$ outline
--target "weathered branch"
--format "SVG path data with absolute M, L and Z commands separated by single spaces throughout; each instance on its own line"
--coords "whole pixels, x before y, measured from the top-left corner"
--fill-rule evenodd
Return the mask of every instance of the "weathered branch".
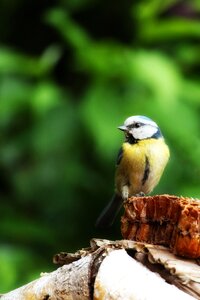
M 63 253 L 56 255 L 54 259 L 57 263 L 65 264 L 53 272 L 48 274 L 44 274 L 38 279 L 16 290 L 1 296 L 0 300 L 64 300 L 73 299 L 80 300 L 93 299 L 97 300 L 104 299 L 124 299 L 179 299 L 183 300 L 200 299 L 200 279 L 198 262 L 194 260 L 177 259 L 168 249 L 161 246 L 156 246 L 125 240 L 115 242 L 104 240 L 92 240 L 90 248 L 81 250 L 74 254 L 69 254 Z M 177 286 L 193 296 L 190 296 L 176 287 Z M 162 277 L 153 274 L 156 272 Z M 165 280 L 174 284 L 168 284 Z M 166 278 L 164 281 L 161 277 Z
M 69 265 L 65 265 L 57 270 L 49 274 L 45 273 L 39 279 L 32 282 L 22 287 L 11 292 L 1 296 L 0 300 L 36 300 L 71 299 L 77 299 L 84 300 L 89 299 L 90 293 L 89 279 L 90 275 L 89 272 L 90 268 L 89 266 L 91 262 L 92 256 L 87 256 Z
M 151 197 L 133 197 L 124 202 L 125 212 L 122 218 L 121 228 L 123 237 L 129 239 L 115 242 L 105 240 L 93 239 L 89 248 L 80 250 L 73 254 L 61 253 L 54 257 L 54 262 L 62 266 L 50 274 L 44 274 L 38 279 L 16 290 L 1 296 L 0 300 L 85 300 L 89 299 L 102 300 L 124 299 L 128 300 L 177 299 L 183 300 L 200 299 L 200 269 L 199 265 L 200 249 L 200 200 L 196 200 L 168 195 L 160 195 Z M 181 255 L 188 258 L 178 258 L 175 254 Z M 169 247 L 158 246 L 158 244 Z

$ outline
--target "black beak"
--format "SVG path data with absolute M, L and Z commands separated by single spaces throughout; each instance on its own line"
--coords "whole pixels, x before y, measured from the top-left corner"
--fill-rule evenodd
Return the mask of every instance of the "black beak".
M 128 129 L 126 126 L 122 125 L 123 126 L 120 126 L 117 128 L 123 131 L 127 131 Z

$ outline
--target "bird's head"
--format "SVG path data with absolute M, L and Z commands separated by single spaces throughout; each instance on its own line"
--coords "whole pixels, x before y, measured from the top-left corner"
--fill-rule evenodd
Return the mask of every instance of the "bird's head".
M 122 126 L 120 126 L 117 128 L 123 131 L 124 131 L 126 139 L 127 142 L 132 143 L 136 143 L 137 141 L 146 139 L 151 138 L 158 138 L 162 137 L 161 131 L 160 130 L 158 126 L 154 121 L 149 118 L 145 116 L 132 116 L 128 118 L 127 118 Z

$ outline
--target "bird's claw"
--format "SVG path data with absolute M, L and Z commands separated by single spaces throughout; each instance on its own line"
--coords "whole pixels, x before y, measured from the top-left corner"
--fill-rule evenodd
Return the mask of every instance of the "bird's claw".
M 145 195 L 145 193 L 144 192 L 140 192 L 134 195 L 137 197 L 144 197 Z

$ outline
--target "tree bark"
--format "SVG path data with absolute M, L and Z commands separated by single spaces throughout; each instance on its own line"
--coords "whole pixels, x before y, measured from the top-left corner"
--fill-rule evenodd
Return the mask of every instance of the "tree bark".
M 68 265 L 64 265 L 64 266 L 51 273 L 46 273 L 42 274 L 40 278 L 26 285 L 11 292 L 1 296 L 0 300 L 50 300 L 57 299 L 61 300 L 70 299 L 84 300 L 89 299 L 90 294 L 89 277 L 90 266 L 91 260 L 91 256 L 87 256 L 79 260 Z
M 89 248 L 80 250 L 73 254 L 61 253 L 54 257 L 54 262 L 61 265 L 55 272 L 42 274 L 40 278 L 26 285 L 6 294 L 0 296 L 0 300 L 66 300 L 93 299 L 97 300 L 104 299 L 108 300 L 119 299 L 134 300 L 141 299 L 179 299 L 183 300 L 200 299 L 200 278 L 198 260 L 187 260 L 177 257 L 170 252 L 168 248 L 125 240 L 112 242 L 112 241 L 93 239 Z

